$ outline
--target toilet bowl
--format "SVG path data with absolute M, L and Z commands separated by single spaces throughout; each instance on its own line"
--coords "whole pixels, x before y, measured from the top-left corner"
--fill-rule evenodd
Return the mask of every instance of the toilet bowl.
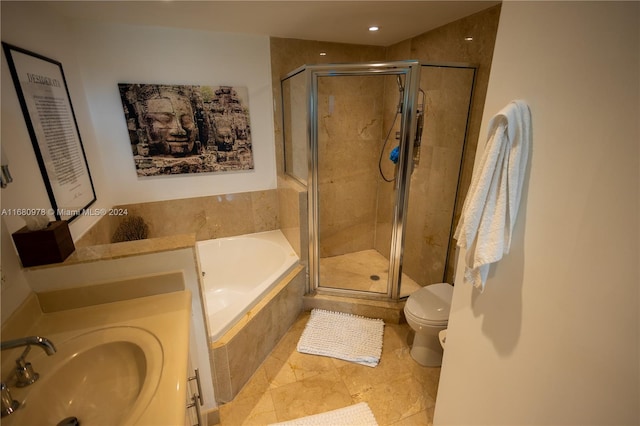
M 452 285 L 445 283 L 439 283 L 426 286 L 410 295 L 407 300 L 404 309 L 405 316 L 408 324 L 416 332 L 411 350 L 411 355 L 414 360 L 423 366 L 436 367 L 442 364 L 443 349 L 438 336 L 439 332 L 447 328 L 453 289 Z

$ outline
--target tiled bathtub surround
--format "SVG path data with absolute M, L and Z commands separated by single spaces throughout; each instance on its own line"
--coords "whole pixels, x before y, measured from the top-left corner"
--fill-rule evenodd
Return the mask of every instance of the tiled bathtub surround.
M 195 234 L 197 241 L 271 230 L 279 228 L 278 215 L 278 191 L 269 190 L 161 201 L 114 206 L 118 209 L 126 209 L 128 216 L 136 215 L 141 216 L 149 227 L 149 237 L 161 237 L 182 234 Z M 76 242 L 76 247 L 110 243 L 113 233 L 124 216 L 105 216 Z
M 262 301 L 250 311 L 230 330 L 217 341 L 211 343 L 210 348 L 213 370 L 215 395 L 218 402 L 226 403 L 232 400 L 249 380 L 285 333 L 295 321 L 302 309 L 302 299 L 305 289 L 305 275 L 303 266 L 298 266 L 267 294 Z

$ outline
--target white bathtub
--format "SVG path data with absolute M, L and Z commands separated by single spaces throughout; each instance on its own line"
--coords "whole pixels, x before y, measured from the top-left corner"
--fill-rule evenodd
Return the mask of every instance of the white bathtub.
M 298 257 L 280 230 L 276 230 L 233 237 L 216 239 L 197 242 L 197 247 L 203 278 L 204 303 L 209 327 L 210 341 L 216 341 L 253 307 L 257 304 L 268 291 L 278 283 L 280 279 L 293 269 L 298 262 Z

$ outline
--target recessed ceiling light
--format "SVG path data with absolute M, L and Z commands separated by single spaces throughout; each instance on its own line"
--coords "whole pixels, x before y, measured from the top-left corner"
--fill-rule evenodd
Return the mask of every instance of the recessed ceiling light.
M 325 52 L 320 52 L 319 55 L 321 56 L 325 56 L 328 54 Z
M 473 41 L 473 37 L 472 36 L 468 36 L 463 39 L 466 41 Z
M 370 26 L 369 29 L 369 31 L 374 32 L 379 30 L 379 27 L 375 26 Z

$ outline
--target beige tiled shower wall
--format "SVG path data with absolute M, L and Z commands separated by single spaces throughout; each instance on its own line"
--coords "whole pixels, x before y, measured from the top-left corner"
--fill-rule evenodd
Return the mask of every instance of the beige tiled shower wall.
M 456 206 L 453 216 L 453 226 L 457 225 L 463 204 L 471 179 L 476 150 L 479 140 L 484 143 L 483 135 L 479 135 L 490 71 L 500 12 L 500 5 L 498 5 L 413 38 L 411 42 L 411 57 L 426 62 L 450 61 L 471 63 L 478 66 L 477 71 L 473 97 L 471 103 L 467 139 L 462 160 L 459 189 Z M 452 282 L 455 260 L 453 250 L 447 259 L 448 271 L 445 281 Z M 468 36 L 473 36 L 473 41 L 467 41 L 463 39 Z M 451 242 L 452 247 L 456 242 Z
M 115 207 L 127 210 L 127 216 L 105 216 L 74 244 L 79 247 L 110 243 L 112 236 L 120 222 L 128 216 L 141 216 L 149 228 L 149 238 L 162 237 L 180 234 L 195 234 L 197 241 L 279 229 L 278 190 L 270 190 L 181 199 L 122 205 Z
M 282 118 L 282 100 L 280 79 L 305 64 L 378 61 L 384 59 L 385 47 L 324 42 L 293 39 L 271 38 L 270 47 L 273 95 L 275 108 L 274 113 L 274 123 L 276 146 L 276 161 L 278 174 L 282 175 L 284 171 L 284 164 Z M 326 56 L 320 56 L 319 52 L 331 52 Z
M 361 76 L 345 76 L 340 78 L 320 77 L 318 83 L 318 162 L 319 214 L 320 258 L 370 249 L 374 247 L 377 197 L 376 181 L 378 177 L 377 162 L 382 130 L 382 106 L 384 79 Z
M 473 77 L 473 70 L 469 68 L 450 68 L 422 66 L 420 85 L 424 92 L 424 99 L 420 96 L 420 103 L 424 105 L 425 116 L 419 160 L 414 164 L 405 221 L 405 235 L 403 272 L 420 284 L 425 285 L 443 281 L 456 200 L 456 195 L 465 138 L 465 134 Z M 388 185 L 380 185 L 379 192 L 385 194 L 378 202 L 378 219 L 382 225 L 390 226 L 391 215 L 385 212 L 392 211 L 393 199 L 390 194 L 392 187 Z M 376 248 L 381 253 L 385 253 L 391 242 L 378 237 Z
M 279 223 L 281 230 L 302 262 L 308 261 L 308 237 L 307 216 L 308 212 L 307 207 L 307 198 L 306 187 L 293 179 L 287 178 L 283 176 L 278 176 L 278 183 Z

